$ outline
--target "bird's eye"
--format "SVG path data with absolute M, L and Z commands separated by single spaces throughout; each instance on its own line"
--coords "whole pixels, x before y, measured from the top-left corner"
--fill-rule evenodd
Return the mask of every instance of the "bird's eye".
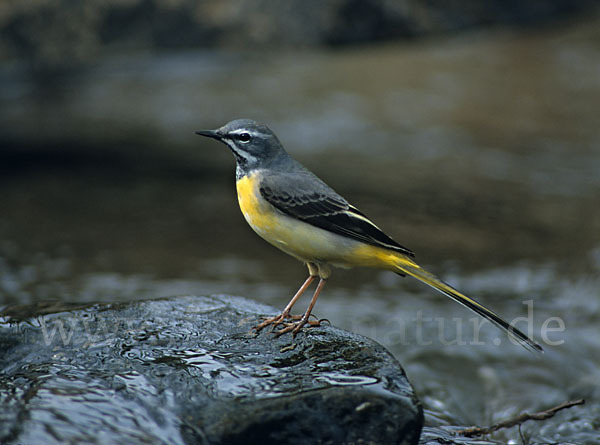
M 251 139 L 251 137 L 249 133 L 245 132 L 241 133 L 240 133 L 238 137 L 238 140 L 243 143 L 248 143 Z

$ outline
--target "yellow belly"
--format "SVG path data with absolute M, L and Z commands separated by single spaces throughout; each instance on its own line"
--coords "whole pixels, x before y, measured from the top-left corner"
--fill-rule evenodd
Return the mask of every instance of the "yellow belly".
M 393 270 L 398 262 L 399 254 L 390 250 L 369 245 L 319 228 L 284 214 L 262 198 L 258 186 L 260 179 L 260 170 L 238 180 L 236 184 L 240 208 L 247 222 L 257 234 L 276 247 L 302 261 L 307 262 L 329 264 L 340 267 L 349 267 L 362 266 L 389 269 Z

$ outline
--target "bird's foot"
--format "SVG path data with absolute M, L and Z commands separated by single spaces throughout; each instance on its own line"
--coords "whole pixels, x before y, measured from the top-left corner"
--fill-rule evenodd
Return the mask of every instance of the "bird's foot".
M 274 328 L 288 319 L 295 320 L 300 320 L 302 317 L 302 315 L 290 315 L 289 312 L 287 314 L 285 311 L 280 314 L 276 316 L 270 317 L 265 318 L 262 322 L 252 328 L 258 332 L 264 328 L 270 325 Z
M 284 323 L 284 321 L 288 319 L 294 320 L 298 321 L 302 319 L 304 315 L 291 315 L 284 312 L 276 316 L 265 318 L 262 322 L 252 328 L 257 332 L 259 332 L 264 328 L 272 324 L 273 329 L 280 324 Z M 319 326 L 319 323 L 324 320 L 312 320 L 307 322 L 310 326 Z M 316 318 L 315 314 L 311 314 L 312 317 Z M 285 323 L 286 327 L 290 323 Z M 292 323 L 294 325 L 297 323 Z
M 297 316 L 292 318 L 298 321 L 284 323 L 284 327 L 275 332 L 275 337 L 278 337 L 288 332 L 292 332 L 292 337 L 294 337 L 301 331 L 303 327 L 307 325 L 310 327 L 319 327 L 323 321 L 329 322 L 329 320 L 323 319 L 310 320 L 302 316 Z
M 264 328 L 270 325 L 276 326 L 284 321 L 289 315 L 287 315 L 283 313 L 273 317 L 269 317 L 257 325 L 252 328 L 258 332 L 259 332 Z

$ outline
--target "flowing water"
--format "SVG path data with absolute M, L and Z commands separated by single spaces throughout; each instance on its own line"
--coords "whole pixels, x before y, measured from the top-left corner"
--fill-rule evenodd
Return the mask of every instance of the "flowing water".
M 411 279 L 373 270 L 335 271 L 314 311 L 337 326 L 372 337 L 389 348 L 404 366 L 425 407 L 429 434 L 444 438 L 444 427 L 488 425 L 523 412 L 543 410 L 568 399 L 585 398 L 587 405 L 566 410 L 543 422 L 528 422 L 520 429 L 524 437 L 539 442 L 595 443 L 600 436 L 600 136 L 600 19 L 592 18 L 566 26 L 518 33 L 498 31 L 406 44 L 390 44 L 342 50 L 263 54 L 193 53 L 111 56 L 82 74 L 47 85 L 19 76 L 19 66 L 2 67 L 0 126 L 13 147 L 0 166 L 0 304 L 20 304 L 52 299 L 70 302 L 119 301 L 183 294 L 230 293 L 282 307 L 307 275 L 304 267 L 263 242 L 246 226 L 235 201 L 233 161 L 225 146 L 193 136 L 193 130 L 217 127 L 237 116 L 268 122 L 291 152 L 402 244 L 414 250 L 423 265 L 535 336 L 547 352 L 539 356 L 527 352 L 460 306 Z M 491 436 L 496 441 L 522 443 L 516 426 Z

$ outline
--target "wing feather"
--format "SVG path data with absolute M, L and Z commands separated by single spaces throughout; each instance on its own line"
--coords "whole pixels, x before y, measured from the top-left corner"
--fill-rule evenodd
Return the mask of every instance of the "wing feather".
M 408 256 L 414 257 L 414 253 L 396 242 L 375 225 L 372 221 L 356 208 L 314 176 L 308 177 L 296 174 L 296 175 L 281 175 L 264 178 L 259 188 L 262 197 L 272 205 L 284 213 L 325 230 L 376 246 L 394 250 Z M 285 184 L 285 192 L 279 184 Z

